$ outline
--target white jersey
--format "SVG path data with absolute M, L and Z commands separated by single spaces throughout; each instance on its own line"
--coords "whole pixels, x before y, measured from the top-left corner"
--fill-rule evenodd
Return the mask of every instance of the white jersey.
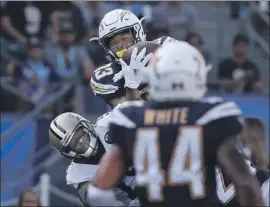
M 108 151 L 110 149 L 111 145 L 111 143 L 108 136 L 109 126 L 110 116 L 111 112 L 107 112 L 98 118 L 97 119 L 95 127 L 95 131 L 103 145 L 106 151 Z M 115 108 L 121 107 L 123 105 L 129 101 L 125 101 L 125 102 L 118 104 Z
M 99 167 L 99 165 L 84 164 L 80 163 L 71 162 L 71 163 L 68 167 L 66 174 L 66 179 L 67 185 L 69 185 L 77 189 L 77 188 L 79 184 L 84 182 L 91 181 L 95 176 Z M 109 119 L 111 112 L 108 112 L 98 118 L 96 122 L 95 129 L 97 135 L 104 147 L 107 152 L 111 147 L 110 140 L 108 140 L 109 123 Z M 116 198 L 124 204 L 122 205 L 130 205 L 135 206 L 139 205 L 139 203 L 131 199 L 127 193 L 121 189 L 120 188 L 116 188 L 114 189 L 116 197 Z M 133 176 L 125 176 L 122 182 L 124 183 L 126 187 L 130 190 L 134 190 L 135 186 L 135 177 Z M 121 105 L 120 103 L 117 107 Z

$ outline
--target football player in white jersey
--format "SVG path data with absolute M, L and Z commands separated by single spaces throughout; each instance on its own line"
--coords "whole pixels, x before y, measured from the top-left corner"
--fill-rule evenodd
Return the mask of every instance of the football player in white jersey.
M 137 88 L 137 85 L 134 85 L 134 76 L 127 76 L 125 77 L 117 75 L 121 73 L 123 66 L 119 60 L 122 56 L 125 50 L 139 42 L 146 41 L 146 34 L 143 28 L 142 19 L 140 21 L 132 12 L 122 9 L 117 9 L 107 13 L 101 21 L 99 28 L 99 37 L 91 38 L 94 40 L 98 40 L 99 44 L 103 47 L 107 57 L 112 61 L 108 64 L 100 67 L 95 70 L 91 78 L 90 84 L 92 89 L 96 96 L 98 96 L 103 99 L 106 103 L 112 107 L 115 107 L 120 102 L 122 102 L 127 90 Z M 151 55 L 138 59 L 138 56 L 144 56 L 140 53 L 131 55 L 137 57 L 131 62 L 138 66 L 143 62 L 147 62 L 146 60 L 151 58 Z M 170 37 L 164 36 L 154 40 L 158 44 L 162 45 L 172 41 L 177 41 Z M 117 76 L 117 78 L 113 77 Z
M 69 166 L 66 173 L 66 179 L 67 185 L 74 187 L 77 191 L 80 199 L 85 206 L 87 206 L 86 200 L 86 191 L 88 183 L 94 178 L 98 169 L 98 165 L 101 158 L 109 146 L 108 141 L 99 138 L 95 131 L 95 125 L 78 114 L 70 112 L 66 112 L 59 115 L 51 122 L 49 132 L 49 138 L 52 144 L 57 151 L 64 156 L 72 160 L 71 164 Z M 132 188 L 134 184 L 134 178 L 127 173 L 127 174 L 114 190 L 116 199 L 110 201 L 110 205 L 115 206 L 126 206 L 130 205 L 135 206 L 139 204 L 135 194 Z

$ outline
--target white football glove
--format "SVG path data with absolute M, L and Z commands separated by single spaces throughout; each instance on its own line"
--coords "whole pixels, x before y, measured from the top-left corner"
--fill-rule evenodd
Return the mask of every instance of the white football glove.
M 103 190 L 94 186 L 95 185 L 89 184 L 87 191 L 87 200 L 89 205 L 92 206 L 124 206 L 124 204 L 116 199 L 115 195 L 113 190 Z
M 120 63 L 121 63 L 122 69 L 119 73 L 115 74 L 113 78 L 114 82 L 120 80 L 123 76 L 125 80 L 125 87 L 133 89 L 137 89 L 140 84 L 142 80 L 141 73 L 140 75 L 140 70 L 143 70 L 146 66 L 146 65 L 152 57 L 154 53 L 150 53 L 146 56 L 145 57 L 146 49 L 147 48 L 143 48 L 141 52 L 137 55 L 138 51 L 138 48 L 134 48 L 134 50 L 132 52 L 130 60 L 130 65 L 128 65 L 121 59 L 119 59 Z

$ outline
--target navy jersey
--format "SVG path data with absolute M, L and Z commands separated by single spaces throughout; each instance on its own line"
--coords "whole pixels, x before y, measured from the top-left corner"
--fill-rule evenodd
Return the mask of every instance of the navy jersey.
M 127 162 L 132 164 L 135 169 L 136 175 L 137 192 L 141 202 L 145 206 L 153 205 L 180 206 L 214 206 L 219 204 L 215 188 L 210 188 L 208 184 L 216 183 L 215 176 L 216 156 L 216 152 L 219 146 L 227 136 L 239 134 L 243 125 L 237 120 L 241 112 L 234 102 L 216 102 L 216 99 L 210 99 L 200 102 L 162 103 L 135 101 L 127 102 L 112 112 L 110 128 L 110 136 L 113 142 L 120 147 Z
M 95 70 L 91 78 L 90 84 L 92 89 L 96 96 L 100 96 L 105 102 L 109 104 L 109 102 L 115 98 L 124 96 L 125 94 L 124 84 L 124 80 L 123 78 L 116 82 L 113 81 L 113 79 L 114 75 L 121 71 L 121 67 L 120 62 L 116 61 L 111 63 L 110 63 L 100 67 Z
M 230 179 L 225 175 L 223 174 L 221 169 L 217 167 L 216 170 L 217 193 L 220 201 L 221 207 L 223 206 L 232 207 L 239 207 L 241 206 L 238 201 L 236 197 L 235 190 L 234 186 Z M 268 187 L 263 187 L 268 181 L 270 177 L 270 172 L 267 170 L 259 169 L 254 166 L 249 160 L 245 160 L 249 168 L 251 174 L 252 174 L 257 177 L 258 180 L 262 187 L 261 189 L 262 193 L 262 195 L 267 194 L 269 190 L 269 184 Z
M 107 104 L 111 104 L 109 102 L 115 98 L 123 97 L 125 94 L 124 82 L 124 78 L 120 79 L 119 81 L 115 82 L 113 80 L 114 75 L 121 71 L 121 65 L 117 60 L 113 62 L 100 67 L 95 70 L 92 77 L 91 78 L 90 84 L 92 89 L 96 96 L 100 96 Z M 162 45 L 172 41 L 176 41 L 175 39 L 167 36 L 163 36 L 153 41 L 155 42 Z

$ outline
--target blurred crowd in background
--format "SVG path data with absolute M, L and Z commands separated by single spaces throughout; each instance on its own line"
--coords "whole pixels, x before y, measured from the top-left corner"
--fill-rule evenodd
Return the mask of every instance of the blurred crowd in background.
M 37 146 L 35 150 L 38 151 L 47 146 L 47 137 L 48 124 L 53 117 L 65 111 L 75 111 L 74 100 L 82 102 L 81 106 L 89 114 L 93 112 L 98 113 L 105 112 L 97 109 L 102 106 L 106 108 L 106 104 L 94 96 L 89 86 L 89 81 L 95 68 L 108 62 L 102 48 L 97 41 L 89 41 L 90 38 L 98 36 L 98 26 L 103 16 L 108 12 L 114 9 L 121 8 L 131 11 L 140 18 L 145 17 L 143 24 L 147 33 L 147 40 L 153 40 L 162 36 L 168 36 L 191 43 L 201 51 L 205 58 L 207 63 L 212 69 L 209 76 L 208 90 L 220 94 L 232 94 L 238 96 L 254 94 L 258 95 L 269 96 L 269 1 L 257 1 L 253 6 L 248 2 L 189 2 L 179 1 L 173 2 L 165 1 L 161 2 L 155 1 L 120 1 L 116 2 L 110 1 L 45 1 L 1 1 L 1 27 L 0 31 L 1 45 L 1 60 L 0 64 L 1 76 L 1 112 L 18 113 L 27 113 L 45 103 L 51 95 L 56 93 L 67 84 L 71 86 L 61 97 L 61 99 L 50 104 L 38 116 L 46 119 L 46 123 L 39 120 L 37 126 L 34 130 L 39 135 L 33 135 Z M 29 202 L 33 201 L 33 205 L 40 206 L 37 196 L 33 190 L 25 190 L 19 200 L 19 206 L 30 206 Z M 212 18 L 212 22 L 218 21 L 216 33 L 205 32 L 207 28 L 212 26 L 202 22 L 202 16 L 216 12 Z M 202 4 L 216 4 L 215 9 L 225 5 L 230 11 L 225 15 L 220 10 L 212 11 Z M 251 37 L 244 24 L 249 21 L 256 34 Z M 83 89 L 80 98 L 83 100 L 75 100 L 78 86 Z M 228 39 L 224 31 L 228 31 L 234 34 Z M 218 40 L 214 48 L 210 40 Z M 233 29 L 228 25 L 237 25 Z M 257 56 L 250 55 L 250 51 Z M 200 4 L 200 8 L 195 4 Z
M 5 103 L 1 105 L 1 111 L 20 111 L 25 112 L 30 110 L 37 104 L 41 102 L 52 92 L 58 89 L 64 83 L 81 84 L 87 87 L 91 74 L 95 68 L 107 62 L 103 51 L 97 42 L 89 42 L 89 37 L 98 36 L 98 25 L 105 13 L 113 9 L 120 8 L 130 10 L 139 17 L 146 17 L 144 23 L 147 33 L 147 39 L 152 40 L 164 35 L 168 35 L 177 39 L 187 41 L 199 48 L 210 65 L 213 61 L 211 51 L 205 43 L 204 38 L 201 34 L 198 25 L 200 25 L 200 13 L 206 11 L 200 11 L 189 2 L 142 2 L 136 1 L 106 2 L 96 1 L 86 2 L 82 1 L 66 2 L 50 2 L 22 1 L 20 2 L 1 2 L 1 77 L 10 77 L 9 87 L 14 87 L 14 94 L 8 94 L 6 90 L 1 87 L 1 91 L 5 94 Z M 267 86 L 261 84 L 261 75 L 255 60 L 247 58 L 246 52 L 250 42 L 248 36 L 244 33 L 238 33 L 232 41 L 232 53 L 225 57 L 221 57 L 213 68 L 218 83 L 209 89 L 223 90 L 229 93 L 262 93 Z M 245 18 L 249 4 L 242 2 L 228 2 L 231 12 L 228 18 L 235 19 Z M 62 110 L 72 110 L 72 99 L 74 95 L 74 87 L 66 95 L 64 99 L 65 107 L 61 106 L 60 110 L 58 106 L 51 107 L 46 115 L 55 114 Z M 262 36 L 269 40 L 269 30 L 257 14 L 251 14 L 254 26 Z M 264 1 L 262 5 L 258 2 L 260 10 L 269 16 L 269 2 Z

